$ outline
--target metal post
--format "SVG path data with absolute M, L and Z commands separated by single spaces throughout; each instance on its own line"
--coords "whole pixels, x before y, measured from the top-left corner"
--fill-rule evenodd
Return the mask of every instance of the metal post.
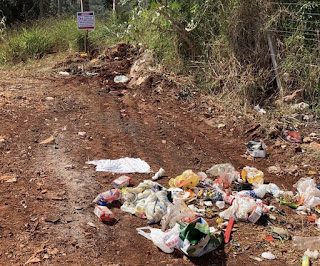
M 278 67 L 276 59 L 275 51 L 273 42 L 269 32 L 268 31 L 267 36 L 268 44 L 270 52 L 270 54 L 274 70 L 277 84 L 280 96 L 281 97 L 285 96 L 284 95 L 284 93 L 280 78 L 278 70 Z

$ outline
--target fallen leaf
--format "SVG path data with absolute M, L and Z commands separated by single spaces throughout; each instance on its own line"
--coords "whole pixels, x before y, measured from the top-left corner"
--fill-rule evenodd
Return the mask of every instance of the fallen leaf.
M 54 138 L 55 139 L 53 135 L 51 136 L 45 140 L 44 139 L 41 143 L 40 141 L 40 144 L 47 144 L 52 142 L 53 140 L 54 142 Z

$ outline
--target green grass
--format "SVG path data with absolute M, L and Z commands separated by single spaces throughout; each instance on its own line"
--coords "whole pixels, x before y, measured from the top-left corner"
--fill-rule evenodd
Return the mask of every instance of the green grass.
M 59 19 L 52 18 L 35 22 L 30 26 L 22 28 L 14 28 L 8 29 L 2 40 L 0 38 L 0 63 L 14 63 L 25 62 L 30 59 L 38 59 L 42 57 L 46 54 L 68 51 L 84 51 L 84 32 L 77 30 L 76 17 L 70 17 L 57 20 Z M 89 47 L 93 48 L 102 47 L 119 42 L 121 37 L 117 35 L 116 23 L 111 16 L 108 20 L 96 20 L 96 29 L 89 32 Z

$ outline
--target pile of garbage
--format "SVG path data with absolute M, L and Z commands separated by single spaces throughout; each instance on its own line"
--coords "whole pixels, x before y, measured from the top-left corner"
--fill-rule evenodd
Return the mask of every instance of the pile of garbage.
M 112 182 L 113 189 L 99 194 L 94 200 L 97 205 L 94 212 L 103 222 L 115 222 L 115 216 L 107 206 L 114 201 L 121 201 L 121 210 L 132 214 L 148 221 L 148 227 L 137 228 L 137 232 L 151 241 L 164 252 L 170 253 L 177 249 L 191 257 L 199 257 L 218 248 L 224 243 L 229 243 L 233 223 L 237 221 L 256 224 L 272 212 L 280 213 L 282 211 L 271 205 L 269 198 L 275 199 L 280 203 L 296 209 L 297 213 L 307 215 L 314 211 L 313 217 L 316 225 L 320 230 L 320 190 L 317 186 L 315 180 L 309 177 L 300 179 L 294 186 L 296 193 L 281 190 L 275 183 L 264 183 L 264 173 L 256 168 L 247 166 L 239 172 L 229 163 L 215 165 L 205 172 L 195 172 L 187 170 L 177 177 L 169 179 L 168 188 L 155 181 L 166 173 L 162 168 L 151 179 L 145 180 L 135 187 L 131 186 L 131 177 L 123 174 Z M 302 237 L 304 243 L 308 241 L 313 245 L 304 245 L 303 248 L 320 249 L 320 236 L 316 237 Z M 281 239 L 290 239 L 289 233 L 275 227 L 272 233 Z M 216 219 L 217 228 L 209 225 L 205 219 Z M 293 245 L 300 245 L 301 237 L 293 237 Z M 261 255 L 265 258 L 273 259 L 276 257 L 271 253 Z M 150 226 L 152 224 L 161 224 L 161 229 Z M 309 249 L 306 253 L 314 257 L 316 256 Z M 96 166 L 99 161 L 95 161 Z

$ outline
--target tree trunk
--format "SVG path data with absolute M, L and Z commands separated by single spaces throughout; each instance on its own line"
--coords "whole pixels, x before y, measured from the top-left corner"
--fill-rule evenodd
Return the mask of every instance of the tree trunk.
M 116 0 L 113 0 L 113 14 L 117 13 L 116 12 Z
M 83 0 L 83 5 L 84 11 L 90 11 L 90 2 L 89 4 L 90 0 Z
M 44 0 L 39 0 L 39 4 L 40 18 L 43 18 L 44 14 Z
M 60 16 L 62 13 L 62 0 L 58 0 L 58 15 Z

